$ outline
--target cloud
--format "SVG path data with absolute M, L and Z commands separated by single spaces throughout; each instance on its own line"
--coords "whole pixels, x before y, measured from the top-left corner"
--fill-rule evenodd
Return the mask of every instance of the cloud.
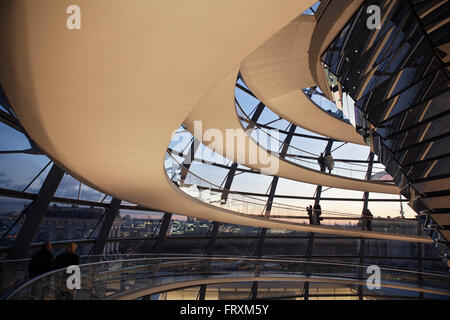
M 5 187 L 9 187 L 12 183 L 13 182 L 12 179 L 7 178 L 5 179 L 0 179 L 0 187 L 4 188 Z
M 2 172 L 0 172 L 0 188 L 10 187 L 10 186 L 12 183 L 13 182 L 12 179 L 8 178 L 4 178 L 8 175 L 6 173 Z
M 20 199 L 8 198 L 0 197 L 0 213 L 8 212 L 13 211 L 19 211 L 23 209 L 25 203 L 29 203 L 31 201 L 27 200 Z
M 60 197 L 73 198 L 77 198 L 78 196 L 79 185 L 79 181 L 72 177 L 68 175 L 66 175 L 61 182 L 54 196 Z M 83 184 L 82 183 L 81 194 L 81 200 L 97 201 L 101 201 L 103 194 Z

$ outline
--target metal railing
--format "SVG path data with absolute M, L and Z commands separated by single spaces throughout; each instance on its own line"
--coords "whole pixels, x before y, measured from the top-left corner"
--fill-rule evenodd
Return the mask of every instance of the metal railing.
M 193 172 L 177 159 L 168 151 L 166 154 L 166 165 L 170 159 L 171 164 L 166 166 L 167 173 L 170 179 L 184 192 L 190 196 L 212 205 L 225 209 L 244 214 L 255 216 L 264 216 L 267 205 L 267 199 L 262 197 L 250 196 L 243 194 L 237 194 L 224 189 L 223 187 L 213 183 Z M 360 215 L 350 213 L 321 210 L 320 220 L 320 224 L 326 226 L 361 230 L 368 229 L 367 222 L 368 220 Z M 404 219 L 375 217 L 371 219 L 371 231 L 376 231 L 389 233 L 418 235 L 416 225 L 418 221 L 414 219 Z M 310 218 L 306 207 L 272 201 L 270 218 L 301 224 L 311 224 Z M 180 172 L 181 174 L 182 169 L 189 173 L 182 182 Z M 226 201 L 221 197 L 227 193 Z M 194 184 L 189 180 L 195 180 Z
M 257 123 L 253 122 L 247 114 L 236 100 L 236 112 L 245 130 L 245 124 L 250 124 L 253 130 L 253 134 L 250 136 L 256 143 L 270 152 L 278 154 L 284 143 L 272 133 L 279 130 L 275 128 L 271 130 L 264 128 Z M 285 156 L 283 160 L 298 165 L 321 172 L 319 163 L 316 161 L 308 158 L 318 157 L 320 155 L 290 144 L 288 151 L 289 156 Z M 334 161 L 337 163 L 332 170 L 332 174 L 362 180 L 366 180 L 366 176 L 368 164 L 363 164 L 356 162 L 342 162 Z M 373 174 L 379 173 L 384 171 L 384 168 L 378 168 L 379 172 L 374 172 Z M 386 181 L 382 183 L 388 183 L 391 181 Z
M 244 257 L 212 257 L 179 256 L 175 257 L 150 257 L 135 259 L 128 259 L 90 263 L 80 265 L 80 280 L 81 288 L 77 290 L 68 289 L 66 269 L 60 269 L 38 276 L 19 287 L 8 295 L 7 300 L 61 300 L 72 299 L 76 300 L 121 299 L 136 299 L 146 295 L 167 291 L 169 287 L 174 289 L 209 283 L 227 283 L 251 281 L 278 281 L 282 287 L 282 282 L 303 281 L 335 283 L 354 285 L 365 284 L 371 274 L 367 272 L 367 265 L 361 265 L 349 263 L 285 259 L 260 259 Z M 444 274 L 421 272 L 385 267 L 380 267 L 380 284 L 382 289 L 386 288 L 416 292 L 422 292 L 440 295 L 444 297 L 450 297 L 450 275 Z M 257 267 L 258 274 L 254 275 Z

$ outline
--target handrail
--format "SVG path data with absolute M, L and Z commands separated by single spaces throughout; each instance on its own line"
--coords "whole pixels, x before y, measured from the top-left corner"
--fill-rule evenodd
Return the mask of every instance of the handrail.
M 252 125 L 252 127 L 258 130 L 263 133 L 271 139 L 283 146 L 284 142 L 275 137 L 260 126 L 260 124 L 253 122 L 243 109 L 236 97 L 235 98 L 235 103 L 237 108 L 238 118 Z M 291 163 L 302 165 L 314 170 L 318 171 L 320 170 L 315 169 L 319 164 L 314 162 L 308 161 L 304 159 L 298 158 L 293 158 L 292 153 L 289 157 L 285 157 L 284 160 Z M 335 166 L 334 168 L 340 170 L 344 170 L 351 173 L 353 172 L 358 173 L 366 174 L 368 170 L 361 170 L 339 166 Z M 289 149 L 290 148 L 299 152 L 307 154 L 314 156 L 318 156 L 318 154 L 302 149 L 292 145 L 289 145 Z M 348 162 L 355 166 L 368 168 L 366 166 L 359 164 Z M 373 183 L 389 184 L 390 181 L 383 182 L 375 181 L 370 181 Z M 339 176 L 348 177 L 348 175 L 342 174 L 336 174 Z M 359 180 L 365 181 L 365 179 L 357 178 Z M 253 137 L 249 137 L 254 140 L 258 143 Z M 315 168 L 310 168 L 312 164 Z M 244 117 L 240 116 L 241 112 Z M 271 130 L 270 128 L 266 130 Z M 381 172 L 385 170 L 381 170 Z M 272 151 L 275 152 L 279 151 Z
M 183 164 L 173 157 L 172 152 L 168 150 L 167 153 L 173 161 L 177 163 L 180 168 L 183 168 L 189 173 L 207 184 L 215 187 L 223 192 L 227 191 L 221 187 L 205 179 L 194 173 L 188 168 Z M 343 216 L 343 218 L 353 219 L 361 220 L 361 215 L 351 213 L 337 212 L 333 211 L 321 210 L 322 214 L 339 215 Z M 307 208 L 303 207 L 280 203 L 272 201 L 273 207 L 283 209 L 289 209 L 302 211 L 306 212 Z M 397 221 L 399 222 L 412 221 L 407 219 L 393 218 L 378 218 L 374 217 L 373 219 L 379 221 L 390 221 L 388 222 Z M 255 201 L 261 201 L 254 203 L 246 201 L 246 203 L 251 204 L 262 205 L 266 206 L 266 202 L 260 199 L 249 196 L 244 196 Z M 331 218 L 337 218 L 336 216 Z M 301 216 L 296 217 L 300 218 Z M 307 216 L 304 217 L 308 218 Z
M 344 122 L 345 123 L 350 124 L 350 123 L 349 119 L 344 116 L 343 111 L 339 109 L 336 105 L 336 103 L 323 96 L 321 97 L 324 99 L 332 105 L 337 111 L 335 111 L 331 110 L 334 108 L 326 109 L 323 104 L 320 104 L 314 100 L 313 100 L 312 96 L 309 96 L 305 91 L 311 88 L 305 88 L 301 90 L 304 95 L 317 107 L 321 109 L 323 111 L 327 112 L 337 119 Z M 342 119 L 339 115 L 339 113 L 342 113 Z M 316 96 L 321 96 L 318 94 L 316 94 Z
M 191 265 L 201 271 L 205 272 L 206 263 L 211 266 L 215 262 L 214 266 L 223 272 L 230 272 L 228 266 L 232 263 L 254 263 L 260 265 L 267 264 L 269 275 L 273 274 L 276 270 L 289 273 L 289 267 L 286 271 L 275 268 L 278 263 L 279 267 L 296 266 L 317 266 L 340 267 L 346 267 L 355 268 L 356 272 L 350 272 L 359 278 L 359 272 L 356 270 L 368 268 L 368 264 L 361 264 L 326 261 L 318 261 L 306 259 L 282 259 L 246 257 L 226 256 L 201 257 L 184 255 L 175 257 L 150 257 L 135 259 L 126 259 L 107 261 L 95 262 L 79 265 L 80 269 L 85 270 L 91 267 L 98 271 L 92 275 L 98 274 L 104 282 L 109 279 L 108 274 L 117 274 L 122 275 L 126 271 L 127 280 L 129 277 L 129 273 L 135 270 L 146 270 L 152 272 L 159 269 L 165 265 L 163 263 L 171 262 L 170 266 L 174 266 L 178 265 L 187 266 Z M 446 288 L 439 288 L 443 294 L 450 295 L 450 275 L 437 273 L 425 272 L 389 267 L 380 267 L 382 274 L 393 272 L 402 273 L 418 277 L 434 277 L 434 281 L 440 279 L 438 283 Z M 65 274 L 65 268 L 52 271 L 39 276 L 21 285 L 7 296 L 8 300 L 12 299 L 21 292 L 28 288 L 32 288 L 34 284 L 46 279 L 51 279 L 52 276 Z M 114 269 L 110 270 L 109 265 L 121 265 L 126 264 L 125 268 Z M 147 277 L 138 276 L 140 280 L 153 276 L 151 272 Z M 146 266 L 153 266 L 158 269 L 146 269 Z M 95 267 L 107 266 L 101 271 Z M 127 265 L 135 263 L 135 265 L 129 266 Z M 275 269 L 270 268 L 274 264 Z M 332 270 L 327 273 L 333 274 Z M 192 272 L 196 269 L 190 269 Z M 103 273 L 106 277 L 102 277 Z M 416 289 L 424 289 L 421 287 Z M 230 265 L 236 267 L 236 265 Z
M 101 258 L 107 256 L 150 256 L 143 258 L 112 260 L 107 260 L 91 262 L 79 265 L 80 267 L 85 266 L 89 266 L 103 264 L 111 264 L 119 262 L 128 262 L 149 260 L 153 260 L 157 261 L 162 260 L 172 260 L 184 258 L 191 260 L 198 260 L 211 259 L 225 261 L 233 260 L 236 261 L 240 261 L 244 260 L 254 262 L 276 262 L 281 263 L 285 262 L 296 263 L 303 263 L 320 265 L 351 266 L 361 268 L 366 268 L 372 264 L 331 261 L 327 261 L 306 259 L 278 258 L 266 257 L 258 258 L 254 256 L 249 256 L 219 255 L 210 256 L 206 254 L 191 254 L 157 253 L 129 254 L 125 254 L 95 255 L 83 255 L 82 258 Z M 400 268 L 396 268 L 389 266 L 380 266 L 380 269 L 386 271 L 395 271 L 423 275 L 436 275 L 441 276 L 450 280 L 450 274 L 446 273 L 441 273 L 413 270 Z M 66 268 L 60 268 L 48 272 L 32 279 L 33 280 L 37 280 L 43 276 L 66 270 Z M 185 260 L 176 262 L 185 262 Z

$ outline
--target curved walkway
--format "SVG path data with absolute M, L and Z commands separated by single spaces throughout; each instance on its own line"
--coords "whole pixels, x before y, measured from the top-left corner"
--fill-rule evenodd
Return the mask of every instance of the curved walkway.
M 125 293 L 116 297 L 112 296 L 111 300 L 135 300 L 144 296 L 192 287 L 204 285 L 223 284 L 253 282 L 284 282 L 289 283 L 298 282 L 301 286 L 304 282 L 317 283 L 329 283 L 345 285 L 359 285 L 364 286 L 368 282 L 358 280 L 342 278 L 307 276 L 298 276 L 294 275 L 290 276 L 253 276 L 249 273 L 247 276 L 231 275 L 232 276 L 201 275 L 178 277 L 171 278 L 172 282 L 153 287 L 137 290 L 133 292 Z M 386 283 L 381 286 L 383 288 L 395 289 L 416 292 L 420 292 L 450 297 L 450 293 L 445 291 L 427 288 L 422 288 L 418 286 L 391 284 Z
M 84 183 L 114 197 L 154 209 L 202 219 L 212 219 L 219 222 L 260 227 L 383 239 L 432 243 L 430 238 L 302 225 L 248 216 L 212 206 L 189 197 L 175 186 L 168 178 L 163 165 L 165 153 L 172 133 L 200 101 L 227 76 L 233 78 L 231 100 L 234 95 L 235 76 L 240 62 L 262 43 L 315 1 L 287 0 L 282 7 L 274 0 L 231 1 L 216 3 L 205 1 L 179 3 L 175 11 L 171 2 L 136 0 L 131 6 L 129 0 L 79 0 L 78 4 L 83 10 L 82 30 L 68 30 L 60 25 L 65 18 L 66 3 L 56 0 L 52 0 L 45 6 L 33 0 L 4 0 L 0 4 L 0 42 L 8 44 L 0 53 L 0 73 L 1 81 L 15 112 L 28 133 L 40 148 L 56 163 L 70 174 Z M 232 102 L 229 107 L 236 122 L 236 113 Z M 262 22 L 255 27 L 254 21 Z
M 357 133 L 355 127 L 338 119 L 315 105 L 301 90 L 316 85 L 311 75 L 308 56 L 311 38 L 316 25 L 316 21 L 314 16 L 301 15 L 268 40 L 251 54 L 242 62 L 240 72 L 248 87 L 257 98 L 278 115 L 298 126 L 313 132 L 345 142 L 366 145 L 361 135 Z
M 238 118 L 234 101 L 235 84 L 238 73 L 237 67 L 191 112 L 184 122 L 186 127 L 198 140 L 202 141 L 214 151 L 228 159 L 270 175 L 275 175 L 292 180 L 331 187 L 363 191 L 394 194 L 399 194 L 397 185 L 374 181 L 367 181 L 320 172 L 279 158 L 277 154 L 271 153 L 264 149 L 246 134 L 240 136 L 245 142 L 235 148 L 236 144 L 226 141 L 219 141 L 211 139 L 212 141 L 203 141 L 205 131 L 218 132 L 226 138 L 227 130 L 239 131 L 242 127 Z M 195 121 L 201 121 L 202 126 L 200 131 L 195 125 Z M 259 155 L 258 159 L 254 159 L 255 154 Z M 338 122 L 345 124 L 339 120 L 334 119 Z M 328 115 L 326 117 L 334 118 Z M 318 110 L 319 108 L 312 106 Z
M 206 257 L 181 257 L 158 257 L 104 261 L 84 264 L 80 265 L 81 279 L 85 293 L 91 291 L 91 298 L 102 299 L 123 299 L 130 300 L 139 298 L 146 295 L 205 284 L 210 284 L 261 281 L 294 282 L 315 282 L 360 285 L 366 284 L 366 277 L 370 276 L 363 274 L 368 265 L 329 261 L 239 257 L 228 256 Z M 392 267 L 380 266 L 380 287 L 389 288 L 450 296 L 449 287 L 449 275 L 440 273 L 420 272 Z M 67 290 L 65 281 L 60 281 L 66 278 L 66 269 L 62 268 L 41 275 L 23 284 L 7 296 L 7 300 L 22 299 L 29 299 L 37 295 L 37 299 L 65 299 L 62 293 Z M 77 297 L 76 292 L 73 299 L 87 299 L 85 294 Z M 316 266 L 320 268 L 311 268 Z

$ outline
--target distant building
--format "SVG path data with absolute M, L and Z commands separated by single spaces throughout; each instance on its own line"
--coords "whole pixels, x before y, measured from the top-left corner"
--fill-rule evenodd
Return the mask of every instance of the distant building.
M 49 207 L 42 221 L 36 237 L 34 241 L 38 242 L 45 241 L 52 241 L 73 240 L 91 238 L 97 238 L 101 225 L 100 223 L 91 235 L 90 234 L 103 215 L 104 209 L 100 208 L 71 206 L 69 207 L 53 205 Z M 117 215 L 110 232 L 109 238 L 120 237 L 121 222 L 120 215 Z M 118 253 L 119 246 L 117 242 L 108 242 L 105 247 L 104 254 Z M 87 248 L 80 247 L 79 254 L 87 254 Z
M 21 227 L 21 223 L 23 222 L 23 217 L 18 223 L 14 225 L 14 224 L 19 217 L 22 211 L 12 211 L 10 212 L 0 213 L 0 235 L 2 236 L 11 228 L 8 234 L 0 245 L 5 246 L 13 245 L 12 244 L 15 240 L 17 234 Z

